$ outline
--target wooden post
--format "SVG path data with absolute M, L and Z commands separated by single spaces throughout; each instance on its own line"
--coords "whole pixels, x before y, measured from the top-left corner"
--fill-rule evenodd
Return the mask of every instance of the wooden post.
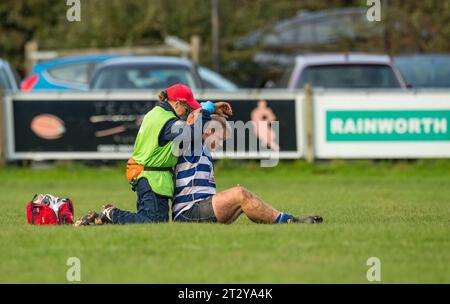
M 311 84 L 307 83 L 304 87 L 304 113 L 303 117 L 304 121 L 305 146 L 305 157 L 308 163 L 313 163 L 315 159 L 314 140 L 314 109 L 313 96 L 313 92 Z
M 33 54 L 37 53 L 38 51 L 38 45 L 36 41 L 30 41 L 25 44 L 25 74 L 27 75 L 31 74 L 33 67 L 34 61 Z
M 190 54 L 192 61 L 196 67 L 197 66 L 198 66 L 200 62 L 200 45 L 201 43 L 200 36 L 196 35 L 194 35 L 191 37 L 190 44 Z
M 5 104 L 4 95 L 2 88 L 0 88 L 0 167 L 2 167 L 6 162 L 6 131 L 4 109 Z

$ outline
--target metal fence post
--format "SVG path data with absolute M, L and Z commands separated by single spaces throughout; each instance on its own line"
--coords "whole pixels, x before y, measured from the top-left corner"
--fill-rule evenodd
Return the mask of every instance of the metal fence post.
M 305 157 L 308 163 L 313 163 L 315 159 L 314 142 L 314 113 L 313 94 L 313 90 L 311 84 L 307 83 L 304 87 L 304 114 L 303 121 L 304 119 L 305 145 Z

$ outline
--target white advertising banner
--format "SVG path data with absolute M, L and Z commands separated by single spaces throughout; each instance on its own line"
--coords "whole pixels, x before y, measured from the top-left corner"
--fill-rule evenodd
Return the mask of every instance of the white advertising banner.
M 315 150 L 316 158 L 328 159 L 337 158 L 392 159 L 403 158 L 450 158 L 450 91 L 434 92 L 399 92 L 333 92 L 315 93 L 314 98 L 314 120 Z

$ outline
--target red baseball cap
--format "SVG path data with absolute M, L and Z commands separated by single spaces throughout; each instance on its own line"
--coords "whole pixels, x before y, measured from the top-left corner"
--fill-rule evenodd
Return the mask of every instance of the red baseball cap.
M 166 89 L 167 95 L 168 100 L 180 101 L 186 103 L 191 109 L 195 110 L 201 107 L 199 103 L 195 100 L 191 89 L 189 87 L 182 84 L 177 84 L 172 86 L 171 86 Z

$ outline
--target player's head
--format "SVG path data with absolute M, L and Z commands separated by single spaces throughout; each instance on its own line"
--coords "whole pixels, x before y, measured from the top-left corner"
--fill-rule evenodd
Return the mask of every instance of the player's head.
M 189 114 L 192 110 L 200 109 L 200 104 L 195 100 L 191 89 L 183 84 L 177 84 L 167 88 L 166 90 L 160 92 L 159 97 L 160 101 L 167 101 L 172 107 L 177 115 L 182 119 L 186 119 Z
M 212 114 L 211 116 L 211 120 L 206 126 L 204 133 L 203 138 L 210 151 L 214 151 L 221 147 L 224 141 L 228 139 L 231 135 L 231 128 L 225 118 L 221 116 Z

